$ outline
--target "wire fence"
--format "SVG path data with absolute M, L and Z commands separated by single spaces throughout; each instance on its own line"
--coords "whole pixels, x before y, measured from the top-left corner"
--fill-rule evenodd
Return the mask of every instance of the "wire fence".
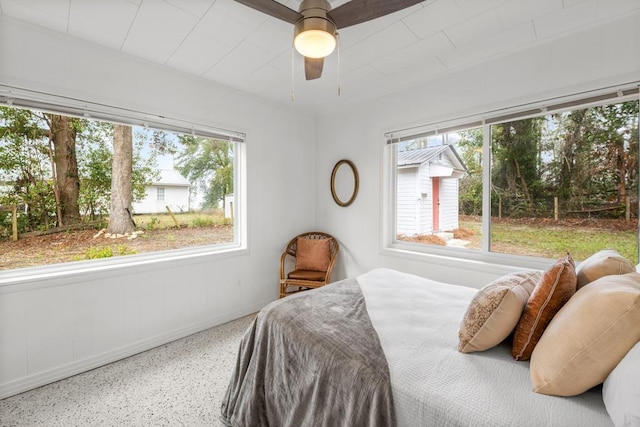
M 518 218 L 525 217 L 552 218 L 556 220 L 570 218 L 597 219 L 624 219 L 628 221 L 638 218 L 638 196 L 626 196 L 618 200 L 591 200 L 587 198 L 577 199 L 565 199 L 557 196 L 553 197 L 530 199 L 523 197 L 493 197 L 491 205 L 491 216 L 499 218 Z

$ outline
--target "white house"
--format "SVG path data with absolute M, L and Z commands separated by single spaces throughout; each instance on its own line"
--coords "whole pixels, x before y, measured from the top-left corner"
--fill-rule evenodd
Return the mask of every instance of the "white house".
M 640 77 L 640 2 L 626 0 L 542 1 L 427 1 L 399 13 L 341 31 L 341 68 L 334 53 L 326 59 L 321 79 L 305 81 L 303 60 L 296 54 L 292 78 L 291 43 L 294 28 L 230 0 L 137 2 L 1 1 L 0 8 L 0 103 L 16 105 L 22 97 L 34 108 L 74 107 L 79 115 L 88 104 L 96 114 L 117 119 L 135 114 L 140 121 L 173 119 L 184 127 L 230 129 L 247 135 L 239 151 L 243 158 L 236 192 L 238 243 L 232 247 L 138 255 L 0 272 L 0 399 L 255 312 L 278 298 L 278 259 L 287 241 L 303 231 L 324 230 L 340 239 L 340 251 L 332 280 L 354 277 L 378 266 L 394 268 L 438 280 L 478 287 L 517 268 L 548 268 L 548 260 L 525 260 L 477 251 L 477 255 L 439 248 L 413 252 L 390 241 L 389 165 L 384 133 L 427 125 L 444 129 L 449 122 L 468 123 L 471 117 L 485 123 L 484 114 L 532 108 L 636 88 Z M 354 203 L 345 208 L 334 204 L 329 186 L 333 165 L 346 157 L 358 167 L 361 190 Z M 441 182 L 454 183 L 456 178 L 436 176 Z
M 453 146 L 449 145 L 439 146 L 398 152 L 397 165 L 398 169 L 397 180 L 397 197 L 396 230 L 397 234 L 414 235 L 429 234 L 440 231 L 451 230 L 458 228 L 458 182 L 465 172 L 465 166 Z
M 190 210 L 190 183 L 177 170 L 171 170 L 165 169 L 160 171 L 160 178 L 146 187 L 144 199 L 132 204 L 133 210 L 135 214 L 155 213 L 167 213 L 166 206 L 174 213 L 187 212 Z

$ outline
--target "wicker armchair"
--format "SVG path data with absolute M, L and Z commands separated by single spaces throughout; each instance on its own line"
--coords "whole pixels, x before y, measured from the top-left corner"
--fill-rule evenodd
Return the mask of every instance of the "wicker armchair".
M 301 291 L 323 286 L 330 282 L 332 272 L 339 248 L 338 241 L 331 235 L 321 232 L 307 232 L 294 237 L 288 244 L 281 257 L 280 266 L 280 298 Z M 310 240 L 302 245 L 298 245 L 299 239 Z M 295 260 L 295 267 L 291 268 L 291 261 L 290 256 Z M 303 246 L 304 254 L 298 251 L 298 246 Z M 309 264 L 309 256 L 314 256 L 313 261 Z M 310 250 L 316 251 L 312 254 L 308 253 Z

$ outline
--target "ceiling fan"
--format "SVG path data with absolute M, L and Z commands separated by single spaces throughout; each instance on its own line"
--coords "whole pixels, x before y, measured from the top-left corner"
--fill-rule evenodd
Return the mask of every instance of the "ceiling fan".
M 352 0 L 333 9 L 327 0 L 302 0 L 298 12 L 274 0 L 234 0 L 240 3 L 271 16 L 285 21 L 294 25 L 294 45 L 297 51 L 304 56 L 306 80 L 312 80 L 321 77 L 325 57 L 332 53 L 336 46 L 337 40 L 337 30 L 361 23 L 399 11 L 425 0 Z

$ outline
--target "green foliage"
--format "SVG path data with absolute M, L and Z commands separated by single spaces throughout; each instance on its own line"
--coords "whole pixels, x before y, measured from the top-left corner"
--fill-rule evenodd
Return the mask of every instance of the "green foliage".
M 203 198 L 203 208 L 216 207 L 221 200 L 224 205 L 224 196 L 233 193 L 234 176 L 233 171 L 233 146 L 231 142 L 188 135 L 183 135 L 179 137 L 182 148 L 176 159 L 176 168 L 184 176 L 202 192 Z
M 205 227 L 214 225 L 215 223 L 214 219 L 210 217 L 204 216 L 197 216 L 192 219 L 191 224 L 194 227 Z
M 463 162 L 467 168 L 468 175 L 460 181 L 459 198 L 460 213 L 467 215 L 481 215 L 482 211 L 482 152 L 483 140 L 482 129 L 479 128 L 466 131 L 460 132 L 460 140 L 458 144 Z
M 19 233 L 50 228 L 56 225 L 57 213 L 52 171 L 53 149 L 49 136 L 50 132 L 50 120 L 46 114 L 29 110 L 0 106 L 0 205 L 16 203 L 20 206 Z M 78 202 L 81 214 L 85 219 L 92 220 L 108 214 L 110 204 L 113 124 L 85 119 L 74 119 L 70 121 L 76 133 L 76 148 L 80 186 Z M 176 149 L 165 133 L 158 131 L 144 131 L 137 134 L 134 143 L 133 166 L 133 198 L 138 201 L 144 197 L 146 185 L 159 177 L 157 166 L 157 152 L 165 153 Z M 143 154 L 145 147 L 158 147 Z
M 156 229 L 159 224 L 160 221 L 159 221 L 158 217 L 151 217 L 148 222 L 145 223 L 145 228 L 147 231 L 151 231 Z
M 119 244 L 114 247 L 110 246 L 90 247 L 84 254 L 84 259 L 92 259 L 109 258 L 109 257 L 126 255 L 135 254 L 136 252 L 129 249 L 125 244 Z
M 543 185 L 541 181 L 541 173 L 539 163 L 540 144 L 544 119 L 539 117 L 498 124 L 491 126 L 492 148 L 492 188 L 499 194 L 509 194 L 520 198 L 518 208 L 531 216 L 533 210 L 533 201 L 538 196 Z
M 82 179 L 81 192 L 81 204 L 84 208 L 84 214 L 93 218 L 97 216 L 108 215 L 111 189 L 111 170 L 113 158 L 113 124 L 101 122 L 93 122 L 81 136 L 79 167 Z M 150 145 L 154 133 L 142 132 L 136 132 L 134 141 L 132 187 L 134 201 L 144 198 L 146 185 L 159 178 L 159 173 L 157 169 L 157 155 L 155 151 L 151 151 L 146 157 L 142 155 L 145 144 Z
M 29 206 L 26 214 L 20 221 L 20 232 L 37 230 L 55 225 L 55 202 L 52 184 L 52 175 L 47 125 L 43 114 L 9 107 L 0 107 L 0 184 L 0 199 L 3 203 L 10 204 L 15 203 L 21 206 Z
M 191 227 L 206 227 L 218 225 L 227 225 L 231 224 L 231 220 L 222 216 L 199 216 L 194 217 L 191 221 Z
M 625 196 L 638 196 L 638 101 L 630 101 L 491 125 L 491 213 L 513 218 L 552 216 L 554 211 L 554 197 L 558 198 L 562 216 L 586 212 L 592 217 L 619 217 L 624 214 Z M 479 215 L 482 211 L 482 166 L 489 166 L 482 163 L 482 129 L 460 132 L 459 151 L 469 174 L 459 182 L 460 214 Z
M 113 256 L 113 250 L 109 245 L 104 247 L 90 247 L 86 252 L 85 250 L 84 259 L 89 259 L 108 258 Z

